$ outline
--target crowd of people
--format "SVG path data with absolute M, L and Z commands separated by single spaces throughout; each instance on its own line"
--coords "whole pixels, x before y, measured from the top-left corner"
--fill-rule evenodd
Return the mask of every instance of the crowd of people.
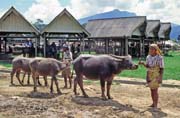
M 46 57 L 53 58 L 60 60 L 60 59 L 67 58 L 67 55 L 70 55 L 70 57 L 72 60 L 76 58 L 80 53 L 80 43 L 74 43 L 76 42 L 71 43 L 67 42 L 63 42 L 59 41 L 58 44 L 54 42 L 50 43 L 52 44 L 48 43 L 46 45 Z M 35 57 L 35 48 L 33 43 L 32 40 L 28 40 L 23 44 L 22 53 L 24 57 Z M 37 47 L 37 52 L 42 54 L 41 55 L 43 56 L 43 52 L 44 52 L 43 48 L 44 48 L 43 45 L 40 49 L 40 47 Z
M 75 59 L 80 53 L 80 44 L 78 43 L 79 44 L 74 43 L 74 42 L 70 44 L 71 43 L 65 42 L 61 43 L 60 40 L 58 45 L 57 46 L 55 42 L 53 42 L 49 45 L 50 44 L 46 44 L 46 56 L 49 57 L 58 59 L 62 59 L 68 57 L 72 59 Z

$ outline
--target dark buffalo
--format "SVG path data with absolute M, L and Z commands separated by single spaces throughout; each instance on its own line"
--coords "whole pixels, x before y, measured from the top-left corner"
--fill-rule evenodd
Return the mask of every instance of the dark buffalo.
M 138 67 L 137 65 L 133 64 L 132 60 L 130 56 L 124 56 L 106 55 L 97 55 L 99 56 L 91 55 L 80 55 L 78 58 L 73 61 L 74 71 L 75 69 L 76 76 L 74 80 L 74 92 L 76 96 L 77 94 L 76 88 L 78 83 L 81 89 L 84 96 L 84 97 L 88 97 L 88 96 L 84 90 L 83 85 L 83 76 L 84 76 L 89 79 L 96 80 L 98 80 L 99 79 L 101 84 L 102 96 L 103 99 L 106 99 L 106 97 L 104 93 L 105 91 L 105 83 L 107 80 L 107 95 L 108 99 L 111 99 L 110 93 L 110 89 L 114 76 L 118 74 L 123 70 L 128 69 L 137 69 Z

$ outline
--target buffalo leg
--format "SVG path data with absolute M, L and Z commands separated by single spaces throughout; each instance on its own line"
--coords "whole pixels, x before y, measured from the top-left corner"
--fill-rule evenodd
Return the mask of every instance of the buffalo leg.
M 22 70 L 19 70 L 16 72 L 16 76 L 20 84 L 23 85 L 23 84 L 20 80 L 20 71 Z
M 41 86 L 43 85 L 40 83 L 39 75 L 37 78 L 38 85 Z
M 22 82 L 24 85 L 24 79 L 26 75 L 26 71 L 23 75 Z
M 65 74 L 64 78 L 64 82 L 65 84 L 64 88 L 67 88 L 67 76 Z
M 101 95 L 103 100 L 106 100 L 107 99 L 105 95 L 105 81 L 102 79 L 100 79 L 101 88 L 102 94 L 103 95 Z
M 75 95 L 79 95 L 77 93 L 77 88 L 76 90 L 77 86 L 77 75 L 74 80 L 74 90 L 73 90 Z
M 113 81 L 107 81 L 107 95 L 108 99 L 112 99 L 112 97 L 110 95 L 110 90 L 112 82 Z
M 29 86 L 30 82 L 30 74 L 32 73 L 28 73 L 28 78 L 27 83 Z
M 69 80 L 70 88 L 72 88 L 72 78 L 73 77 L 69 76 Z
M 56 77 L 54 77 L 55 84 L 57 89 L 57 93 L 59 94 L 63 94 L 62 93 L 59 88 L 58 82 Z
M 15 84 L 13 82 L 13 78 L 16 71 L 15 69 L 12 69 L 11 74 L 11 85 Z
M 47 86 L 48 86 L 47 77 L 45 76 L 43 76 L 44 82 L 45 82 L 44 85 Z
M 79 76 L 78 83 L 83 94 L 86 99 L 88 96 L 84 90 L 83 86 L 83 82 L 82 75 L 80 78 Z
M 53 93 L 53 81 L 54 81 L 52 77 L 51 79 L 51 84 L 50 89 L 50 93 Z
M 37 92 L 37 80 L 35 79 L 37 79 L 35 75 L 32 75 L 33 80 L 34 84 L 34 92 Z

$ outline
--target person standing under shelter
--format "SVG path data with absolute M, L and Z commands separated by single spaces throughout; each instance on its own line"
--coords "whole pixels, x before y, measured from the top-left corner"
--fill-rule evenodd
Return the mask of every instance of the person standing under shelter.
M 54 58 L 57 58 L 57 48 L 55 43 L 54 41 L 51 45 L 51 54 L 52 52 L 51 56 Z
M 68 60 L 73 60 L 71 51 L 70 51 L 68 47 L 64 47 L 63 50 L 63 59 L 62 57 L 63 61 Z

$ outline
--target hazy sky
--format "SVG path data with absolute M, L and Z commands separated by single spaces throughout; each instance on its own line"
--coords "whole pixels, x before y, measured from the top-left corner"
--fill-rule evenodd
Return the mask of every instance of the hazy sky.
M 47 23 L 51 20 L 57 15 L 65 8 L 67 8 L 75 18 L 79 19 L 80 18 L 92 15 L 103 12 L 110 11 L 114 9 L 124 10 L 136 13 L 138 15 L 145 16 L 149 19 L 159 19 L 163 22 L 171 22 L 175 23 L 180 24 L 180 0 L 0 0 L 0 16 L 2 16 L 4 12 L 6 12 L 12 5 L 30 21 L 33 22 L 37 19 L 39 18 L 43 20 Z

